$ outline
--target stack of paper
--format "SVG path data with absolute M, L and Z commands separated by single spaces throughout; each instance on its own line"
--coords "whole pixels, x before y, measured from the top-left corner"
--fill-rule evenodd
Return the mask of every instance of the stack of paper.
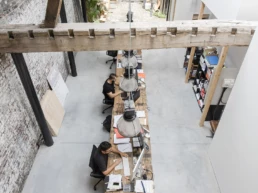
M 119 151 L 124 152 L 132 152 L 132 144 L 131 143 L 128 143 L 124 144 L 118 144 L 117 147 Z
M 111 174 L 109 176 L 109 180 L 108 185 L 107 187 L 108 191 L 115 191 L 121 189 L 122 189 L 122 175 L 115 175 Z
M 117 138 L 117 136 L 118 135 L 114 134 L 114 144 L 120 144 L 129 143 L 130 142 L 130 138 Z
M 143 188 L 144 185 L 145 193 L 154 193 L 154 182 L 151 180 L 136 180 L 135 188 L 135 192 L 144 192 Z M 143 186 L 142 185 L 143 182 Z

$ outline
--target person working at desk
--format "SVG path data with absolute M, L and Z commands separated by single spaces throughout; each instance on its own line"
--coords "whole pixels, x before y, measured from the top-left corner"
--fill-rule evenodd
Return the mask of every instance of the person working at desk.
M 114 101 L 114 98 L 120 94 L 124 92 L 122 91 L 115 92 L 114 84 L 117 84 L 115 83 L 116 79 L 116 75 L 113 73 L 112 72 L 109 76 L 109 77 L 105 82 L 103 86 L 103 91 L 101 92 L 105 95 L 105 99 L 111 100 Z
M 115 153 L 119 154 L 122 157 L 127 157 L 129 156 L 125 153 L 121 152 L 116 148 L 109 143 L 110 142 L 105 141 L 100 144 L 96 153 L 94 157 L 94 160 L 99 169 L 105 176 L 109 174 L 118 164 L 122 161 L 121 158 L 117 159 L 110 167 L 107 167 L 108 154 L 112 152 Z

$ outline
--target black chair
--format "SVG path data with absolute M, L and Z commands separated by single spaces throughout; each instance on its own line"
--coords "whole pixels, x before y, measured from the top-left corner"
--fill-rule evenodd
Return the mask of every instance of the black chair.
M 109 106 L 102 111 L 103 115 L 105 112 L 105 111 L 113 107 L 114 105 L 114 100 L 105 98 L 103 100 L 103 104 L 109 105 L 111 106 Z
M 90 175 L 92 177 L 99 179 L 99 180 L 94 186 L 94 190 L 97 190 L 97 188 L 96 188 L 99 183 L 103 180 L 104 180 L 105 176 L 99 171 L 94 161 L 94 156 L 97 150 L 97 148 L 94 144 L 93 146 L 90 159 L 89 166 L 90 168 L 91 166 L 92 171 Z
M 117 58 L 116 59 L 118 52 L 119 51 L 114 50 L 110 50 L 106 52 L 106 55 L 113 57 L 112 59 L 106 61 L 106 64 L 111 61 L 112 61 L 111 66 L 110 64 L 110 69 L 111 69 L 113 64 L 116 64 Z

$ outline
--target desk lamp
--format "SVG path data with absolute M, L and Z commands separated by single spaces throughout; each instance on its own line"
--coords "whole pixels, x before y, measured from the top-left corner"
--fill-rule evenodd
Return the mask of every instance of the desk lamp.
M 141 131 L 141 127 L 139 119 L 136 115 L 135 107 L 134 102 L 133 100 L 125 100 L 124 103 L 124 113 L 122 117 L 118 120 L 117 125 L 118 132 L 123 136 L 126 137 L 133 137 L 137 136 L 140 132 Z
M 124 52 L 124 56 L 122 59 L 122 67 L 126 69 L 125 70 L 124 76 L 121 80 L 119 85 L 120 89 L 126 92 L 129 92 L 136 91 L 138 87 L 138 83 L 135 77 L 134 70 L 138 65 L 137 60 L 131 48 L 132 41 L 131 43 L 132 34 L 131 25 L 132 20 L 131 7 L 131 0 L 129 0 L 129 12 L 128 16 L 129 26 L 129 32 L 130 34 L 128 38 L 129 40 L 129 50 L 125 50 Z M 136 115 L 134 102 L 132 97 L 129 97 L 129 100 L 124 101 L 124 113 L 122 117 L 118 120 L 117 125 L 118 132 L 123 136 L 126 137 L 134 137 L 140 133 L 141 129 L 141 127 L 139 119 Z
M 132 66 L 128 66 L 125 68 L 125 72 L 124 75 L 121 79 L 119 85 L 120 89 L 126 92 L 131 92 L 136 91 L 138 87 L 138 83 L 135 77 L 134 70 Z
M 124 50 L 124 52 L 123 56 L 121 60 L 121 64 L 123 68 L 127 67 L 128 66 L 132 66 L 130 67 L 136 68 L 138 65 L 137 59 L 133 52 L 133 50 Z

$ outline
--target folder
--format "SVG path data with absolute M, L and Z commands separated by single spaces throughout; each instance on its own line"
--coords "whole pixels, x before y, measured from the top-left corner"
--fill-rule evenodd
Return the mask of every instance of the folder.
M 124 138 L 124 136 L 123 136 L 119 133 L 117 128 L 114 128 L 114 131 L 116 135 L 116 138 Z

